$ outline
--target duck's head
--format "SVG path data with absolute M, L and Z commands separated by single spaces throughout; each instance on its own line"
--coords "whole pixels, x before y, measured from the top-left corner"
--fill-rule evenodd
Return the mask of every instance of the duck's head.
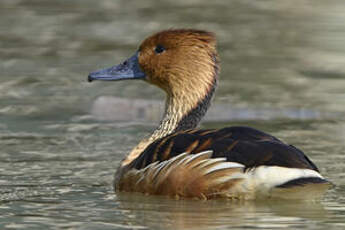
M 161 88 L 166 91 L 169 96 L 189 95 L 194 98 L 200 100 L 214 88 L 216 81 L 218 70 L 218 59 L 216 49 L 216 40 L 213 34 L 205 31 L 195 30 L 180 29 L 178 30 L 168 30 L 157 33 L 144 40 L 135 54 L 121 64 L 105 69 L 93 72 L 88 77 L 88 81 L 99 80 L 105 80 L 110 81 L 136 79 L 142 79 Z

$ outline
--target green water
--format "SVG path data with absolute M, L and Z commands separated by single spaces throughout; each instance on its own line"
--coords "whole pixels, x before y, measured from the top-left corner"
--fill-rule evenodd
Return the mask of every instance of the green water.
M 343 0 L 263 1 L 238 0 L 194 1 L 171 0 L 167 1 L 61 0 L 43 1 L 1 0 L 0 8 L 0 229 L 246 229 L 345 229 L 345 223 L 345 4 Z M 181 27 L 205 29 L 216 33 L 219 43 L 218 47 L 222 63 L 221 78 L 214 105 L 201 127 L 220 127 L 240 124 L 255 127 L 270 133 L 302 149 L 318 166 L 322 174 L 336 185 L 320 202 L 262 201 L 258 202 L 196 201 L 177 201 L 163 198 L 128 194 L 114 194 L 112 186 L 113 175 L 120 160 L 140 139 L 154 128 L 162 108 L 156 101 L 163 100 L 163 93 L 143 82 L 97 82 L 90 84 L 86 82 L 87 74 L 91 71 L 118 63 L 134 53 L 140 41 L 151 33 L 164 29 Z

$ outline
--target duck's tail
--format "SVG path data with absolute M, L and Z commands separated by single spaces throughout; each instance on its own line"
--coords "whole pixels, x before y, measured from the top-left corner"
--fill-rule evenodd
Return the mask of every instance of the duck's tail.
M 323 178 L 317 177 L 306 177 L 304 178 L 300 178 L 289 181 L 276 187 L 272 189 L 271 196 L 274 198 L 297 199 L 301 200 L 320 199 L 328 189 L 334 186 L 332 183 Z

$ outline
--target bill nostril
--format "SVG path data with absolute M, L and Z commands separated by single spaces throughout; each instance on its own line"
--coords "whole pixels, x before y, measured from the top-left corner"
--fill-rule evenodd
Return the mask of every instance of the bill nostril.
M 91 75 L 90 73 L 88 76 L 88 82 L 92 82 L 93 80 L 92 76 Z

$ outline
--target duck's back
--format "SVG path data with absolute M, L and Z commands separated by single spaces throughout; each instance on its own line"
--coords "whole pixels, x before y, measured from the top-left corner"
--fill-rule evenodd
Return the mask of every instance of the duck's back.
M 188 130 L 174 133 L 157 140 L 148 146 L 143 153 L 128 166 L 126 172 L 117 185 L 117 190 L 132 191 L 137 191 L 150 194 L 158 194 L 183 197 L 192 197 L 207 198 L 219 197 L 246 198 L 250 199 L 260 196 L 282 196 L 287 198 L 292 195 L 291 191 L 301 191 L 311 186 L 317 195 L 330 185 L 319 173 L 317 168 L 303 152 L 291 145 L 287 145 L 273 136 L 252 128 L 236 126 L 222 129 L 194 130 Z M 303 198 L 300 193 L 296 197 Z M 309 198 L 311 194 L 309 190 Z

